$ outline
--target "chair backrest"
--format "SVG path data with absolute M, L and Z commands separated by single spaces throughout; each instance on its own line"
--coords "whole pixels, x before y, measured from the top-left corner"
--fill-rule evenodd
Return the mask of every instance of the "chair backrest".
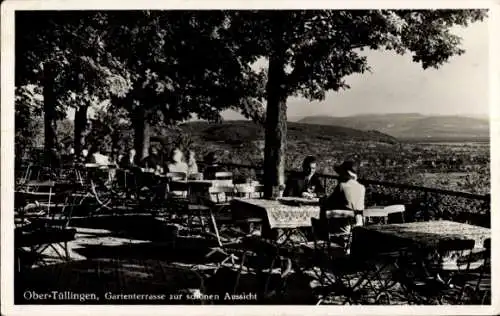
M 389 213 L 385 208 L 379 208 L 381 209 L 375 208 L 370 208 L 363 210 L 363 216 L 366 217 L 387 217 Z
M 264 186 L 259 184 L 260 185 L 242 184 L 239 184 L 235 185 L 236 192 L 242 195 L 247 198 L 258 198 L 262 197 L 264 189 Z
M 475 242 L 474 240 L 464 239 L 450 239 L 448 240 L 441 240 L 438 245 L 438 250 L 440 253 L 444 253 L 452 251 L 463 251 L 470 250 L 474 248 Z
M 350 210 L 326 210 L 325 213 L 327 219 L 338 218 L 355 218 L 355 214 L 354 211 Z
M 235 191 L 235 187 L 233 186 L 213 186 L 209 188 L 209 192 L 213 200 L 217 203 L 226 203 L 233 199 L 234 197 Z
M 231 172 L 216 172 L 215 175 L 215 179 L 218 180 L 229 180 L 233 179 L 233 173 Z
M 396 213 L 400 213 L 405 212 L 405 206 L 400 204 L 396 204 L 398 205 L 391 205 L 384 207 L 384 211 L 385 209 L 389 214 Z
M 189 180 L 203 180 L 203 173 L 192 173 L 194 174 L 189 174 L 188 177 Z
M 488 238 L 484 240 L 483 245 L 484 248 L 490 250 L 491 248 L 491 238 Z
M 174 180 L 186 180 L 187 178 L 187 174 L 183 172 L 168 172 L 166 175 L 169 179 Z

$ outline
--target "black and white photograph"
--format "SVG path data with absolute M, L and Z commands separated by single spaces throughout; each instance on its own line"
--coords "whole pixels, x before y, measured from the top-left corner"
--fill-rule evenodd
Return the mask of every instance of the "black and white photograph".
M 385 306 L 405 308 L 430 307 L 430 311 L 444 313 L 446 308 L 472 307 L 487 314 L 495 314 L 491 241 L 495 229 L 492 214 L 493 138 L 498 137 L 498 112 L 494 108 L 492 29 L 493 2 L 477 2 L 477 7 L 415 7 L 407 0 L 404 7 L 352 7 L 331 3 L 332 7 L 286 7 L 286 2 L 264 7 L 198 7 L 143 7 L 125 7 L 78 8 L 76 2 L 6 1 L 2 8 L 2 315 L 20 308 L 33 314 L 41 306 L 55 309 L 64 306 L 82 313 L 87 305 L 124 308 L 124 314 L 139 306 L 186 306 L 210 314 L 208 305 L 223 306 L 275 306 L 274 313 L 304 305 L 325 312 L 348 308 Z

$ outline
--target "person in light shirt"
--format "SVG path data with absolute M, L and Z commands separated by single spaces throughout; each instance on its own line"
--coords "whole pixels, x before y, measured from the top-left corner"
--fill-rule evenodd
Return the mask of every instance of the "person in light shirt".
M 339 181 L 333 192 L 322 202 L 321 215 L 322 221 L 325 221 L 330 231 L 343 233 L 347 236 L 350 234 L 352 226 L 359 226 L 363 225 L 363 211 L 365 208 L 365 187 L 357 181 L 357 176 L 353 161 L 346 161 L 334 168 L 339 176 L 338 181 Z M 326 219 L 326 210 L 341 210 L 352 211 L 352 217 Z
M 91 163 L 95 163 L 99 165 L 106 166 L 107 166 L 110 164 L 110 160 L 108 156 L 103 154 L 102 153 L 103 149 L 101 145 L 97 145 L 99 146 L 96 146 L 95 150 L 91 157 Z
M 188 175 L 194 175 L 198 174 L 198 166 L 196 160 L 196 155 L 194 151 L 192 150 L 191 149 L 188 153 L 188 162 L 187 160 L 188 169 L 187 171 Z
M 178 148 L 174 148 L 171 153 L 170 160 L 170 161 L 167 166 L 168 172 L 181 172 L 186 174 L 187 176 L 188 172 L 188 165 L 187 163 L 182 160 L 184 160 L 184 156 L 182 151 Z

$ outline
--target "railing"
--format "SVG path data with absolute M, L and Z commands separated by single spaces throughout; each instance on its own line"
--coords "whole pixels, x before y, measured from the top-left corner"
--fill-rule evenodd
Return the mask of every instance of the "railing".
M 366 205 L 379 205 L 404 204 L 406 208 L 406 219 L 410 221 L 423 221 L 437 219 L 447 219 L 462 222 L 466 222 L 477 225 L 486 227 L 490 227 L 490 212 L 491 208 L 490 199 L 490 195 L 482 195 L 404 184 L 386 182 L 364 179 L 358 180 L 366 186 Z M 262 181 L 262 168 L 258 166 L 247 165 L 228 163 L 221 164 L 227 171 L 231 171 L 235 180 L 245 182 L 248 178 L 257 179 Z M 337 182 L 337 176 L 326 174 L 319 174 L 322 181 L 327 192 L 332 192 Z M 19 172 L 18 177 L 22 179 L 23 168 L 20 168 L 15 171 Z M 287 175 L 294 171 L 286 171 Z
M 445 219 L 469 223 L 486 227 L 490 227 L 490 195 L 482 195 L 425 187 L 412 185 L 378 181 L 365 179 L 358 180 L 367 188 L 366 193 L 366 205 L 375 205 L 405 204 L 407 212 L 406 219 L 412 221 L 422 221 L 440 219 Z M 229 163 L 224 163 L 222 166 L 229 171 L 233 172 L 234 178 L 243 181 L 248 178 L 261 179 L 262 173 L 262 168 L 258 166 L 245 165 Z M 337 183 L 337 176 L 326 174 L 318 174 L 324 185 L 327 192 L 331 192 Z M 286 170 L 287 175 L 294 171 Z

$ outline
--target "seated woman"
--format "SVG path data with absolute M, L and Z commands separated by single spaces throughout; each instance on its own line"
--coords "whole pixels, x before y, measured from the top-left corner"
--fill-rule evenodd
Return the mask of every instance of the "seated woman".
M 285 196 L 298 197 L 314 198 L 318 197 L 323 196 L 325 191 L 318 176 L 316 172 L 317 167 L 316 158 L 312 156 L 309 156 L 304 159 L 302 166 L 302 172 L 297 175 L 290 177 L 287 182 L 285 188 L 283 195 Z
M 199 173 L 198 169 L 198 165 L 197 165 L 195 152 L 192 150 L 191 149 L 188 153 L 188 158 L 187 165 L 188 167 L 187 172 L 188 176 L 193 175 L 195 175 Z
M 174 148 L 171 153 L 169 165 L 168 163 L 167 168 L 168 172 L 181 172 L 187 174 L 188 174 L 188 164 L 183 161 L 184 160 L 184 156 L 182 152 L 179 148 Z
M 90 163 L 94 163 L 99 165 L 106 166 L 110 164 L 110 160 L 108 156 L 102 153 L 104 150 L 104 146 L 102 145 L 96 145 L 93 151 L 92 155 L 90 155 Z
M 328 225 L 333 224 L 333 227 L 329 227 L 329 230 L 337 233 L 341 233 L 346 235 L 350 234 L 352 225 L 359 226 L 363 224 L 362 213 L 365 207 L 365 187 L 357 181 L 357 175 L 354 167 L 354 163 L 350 161 L 346 161 L 339 166 L 335 166 L 335 170 L 339 176 L 339 181 L 332 194 L 325 199 L 322 203 L 321 214 L 321 220 L 323 224 L 328 223 Z M 328 210 L 343 210 L 352 211 L 352 217 L 342 218 L 335 218 L 330 221 L 327 219 L 326 212 Z

